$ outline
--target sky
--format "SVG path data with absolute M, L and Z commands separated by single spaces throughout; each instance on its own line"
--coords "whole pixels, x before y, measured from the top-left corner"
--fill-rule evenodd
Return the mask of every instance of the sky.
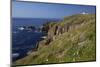
M 64 4 L 57 4 L 43 3 L 29 2 L 24 2 L 12 1 L 12 17 L 15 18 L 62 18 L 66 16 L 74 15 L 75 14 L 79 14 L 84 12 L 88 13 L 92 14 L 90 13 L 95 13 L 96 9 L 95 10 L 95 6 L 91 6 L 87 5 L 88 6 L 84 5 L 78 5 Z

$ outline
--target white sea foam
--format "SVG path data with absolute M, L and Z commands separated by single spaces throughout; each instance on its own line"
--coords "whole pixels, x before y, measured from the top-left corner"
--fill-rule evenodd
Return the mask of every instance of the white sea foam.
M 17 28 L 20 30 L 24 30 L 24 28 L 22 27 Z
M 14 57 L 18 57 L 19 55 L 19 53 L 13 53 L 12 56 Z

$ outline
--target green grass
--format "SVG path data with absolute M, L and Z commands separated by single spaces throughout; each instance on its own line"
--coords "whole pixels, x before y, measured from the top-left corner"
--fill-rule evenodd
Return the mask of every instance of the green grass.
M 49 45 L 45 45 L 41 44 L 40 43 L 41 47 L 39 47 L 36 56 L 34 53 L 19 60 L 14 63 L 16 65 L 20 65 L 35 64 L 43 64 L 54 63 L 69 62 L 90 61 L 95 61 L 96 59 L 96 42 L 95 38 L 96 40 L 95 24 L 96 24 L 95 20 L 95 16 L 94 14 L 90 14 L 84 15 L 78 14 L 80 15 L 74 15 L 69 17 L 65 17 L 63 21 L 54 25 L 53 26 L 52 28 L 54 28 L 55 25 L 59 25 L 59 26 L 61 25 L 62 26 L 66 24 L 72 24 L 70 25 L 81 23 L 83 24 L 81 25 L 76 28 L 74 28 L 68 31 L 69 32 L 64 32 L 63 34 L 56 36 L 56 39 L 52 41 Z M 52 31 L 54 29 L 52 29 L 48 31 L 50 32 L 48 33 L 54 32 Z M 51 25 L 53 24 L 52 22 Z

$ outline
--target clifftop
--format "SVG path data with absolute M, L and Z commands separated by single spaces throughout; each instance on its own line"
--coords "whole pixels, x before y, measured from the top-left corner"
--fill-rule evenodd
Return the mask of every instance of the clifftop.
M 67 17 L 64 18 L 63 21 L 59 22 L 60 23 L 51 22 L 45 25 L 44 27 L 46 30 L 48 34 L 46 39 L 39 42 L 39 45 L 37 51 L 34 51 L 27 56 L 19 60 L 14 63 L 16 65 L 20 65 L 33 64 L 54 63 L 69 62 L 86 61 L 95 61 L 96 59 L 96 39 L 95 41 L 96 37 L 96 31 L 95 33 L 96 29 L 95 30 L 96 23 L 95 14 L 77 14 L 79 15 L 74 15 Z

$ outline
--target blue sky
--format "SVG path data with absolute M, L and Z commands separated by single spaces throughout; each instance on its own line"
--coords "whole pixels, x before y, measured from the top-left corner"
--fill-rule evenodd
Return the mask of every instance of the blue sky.
M 79 5 L 69 5 L 65 4 L 67 5 L 62 4 L 64 5 L 60 4 L 51 4 L 41 3 L 37 3 L 31 2 L 33 3 L 27 2 L 19 2 L 13 1 L 12 4 L 12 17 L 19 18 L 63 18 L 63 17 L 75 14 L 78 14 L 84 12 L 91 13 L 95 13 L 95 6 L 89 6 L 83 5 L 85 6 Z

